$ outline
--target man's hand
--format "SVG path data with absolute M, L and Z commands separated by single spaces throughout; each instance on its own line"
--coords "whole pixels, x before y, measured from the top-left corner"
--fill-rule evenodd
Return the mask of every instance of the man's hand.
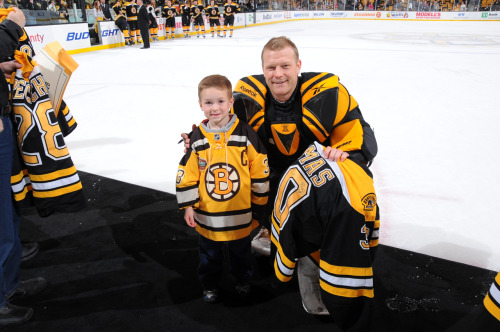
M 190 139 L 188 135 L 188 133 L 182 133 L 181 135 L 182 139 L 184 142 L 184 146 L 185 148 L 184 153 L 186 153 L 190 146 Z M 197 127 L 194 123 L 192 126 L 192 131 L 194 131 Z
M 26 23 L 26 19 L 23 13 L 19 8 L 15 7 L 14 6 L 13 11 L 12 11 L 8 14 L 7 19 L 11 20 L 22 28 L 24 28 L 24 27 Z
M 12 61 L 8 61 L 0 63 L 0 69 L 4 74 L 6 80 L 9 81 L 13 72 L 17 69 L 22 67 L 22 65 L 18 62 L 14 60 Z
M 344 161 L 349 155 L 348 153 L 343 151 L 339 149 L 333 148 L 329 146 L 327 146 L 324 151 L 324 157 L 329 160 L 337 162 L 338 161 Z
M 196 223 L 194 219 L 194 209 L 191 207 L 189 207 L 185 209 L 184 220 L 185 220 L 187 225 L 191 227 L 195 227 L 196 225 Z

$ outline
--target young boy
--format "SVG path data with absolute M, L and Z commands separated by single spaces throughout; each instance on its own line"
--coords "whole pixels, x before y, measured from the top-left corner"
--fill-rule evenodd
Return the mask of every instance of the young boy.
M 242 297 L 248 296 L 250 289 L 249 281 L 253 271 L 251 260 L 251 245 L 250 232 L 257 226 L 268 199 L 269 186 L 267 156 L 264 146 L 260 142 L 254 130 L 247 124 L 239 121 L 236 115 L 229 113 L 234 101 L 231 84 L 226 77 L 219 75 L 212 75 L 204 78 L 198 85 L 199 104 L 206 118 L 192 134 L 191 139 L 192 144 L 181 161 L 178 169 L 176 185 L 176 196 L 180 208 L 185 209 L 184 218 L 188 225 L 195 228 L 199 235 L 199 251 L 200 261 L 198 270 L 199 278 L 203 288 L 203 300 L 212 304 L 218 297 L 218 285 L 223 269 L 223 245 L 227 245 L 232 277 L 236 285 L 235 290 Z

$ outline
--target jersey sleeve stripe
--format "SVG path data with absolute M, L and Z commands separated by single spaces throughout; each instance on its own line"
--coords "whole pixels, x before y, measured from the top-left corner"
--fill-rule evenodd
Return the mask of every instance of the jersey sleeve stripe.
M 30 177 L 32 181 L 41 182 L 46 182 L 50 181 L 66 176 L 75 174 L 77 171 L 75 167 L 71 165 L 71 167 L 53 172 L 41 175 L 30 174 Z
M 62 188 L 56 190 L 46 191 L 38 191 L 34 190 L 33 192 L 33 196 L 39 198 L 45 198 L 61 196 L 65 194 L 66 194 L 77 191 L 83 188 L 81 182 L 79 182 L 72 185 Z
M 354 289 L 342 288 L 336 287 L 327 283 L 322 279 L 320 279 L 320 287 L 327 292 L 334 295 L 342 297 L 353 298 L 364 296 L 364 297 L 373 298 L 374 296 L 374 290 L 372 289 Z
M 31 183 L 34 190 L 41 191 L 47 191 L 52 190 L 56 188 L 59 188 L 74 184 L 80 181 L 78 174 L 74 174 L 68 177 L 62 178 L 52 181 L 44 182 L 40 182 L 32 181 Z
M 330 274 L 357 277 L 373 277 L 373 271 L 371 267 L 358 267 L 338 266 L 330 264 L 325 261 L 321 260 L 320 265 L 321 269 Z
M 499 285 L 500 273 L 499 273 L 490 288 L 490 289 L 483 302 L 485 307 L 496 319 L 500 320 L 500 289 Z

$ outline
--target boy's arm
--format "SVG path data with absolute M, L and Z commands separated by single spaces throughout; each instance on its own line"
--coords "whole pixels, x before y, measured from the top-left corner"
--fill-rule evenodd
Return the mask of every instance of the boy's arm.
M 176 196 L 179 208 L 184 209 L 190 207 L 196 206 L 199 200 L 199 194 L 198 190 L 200 173 L 198 167 L 198 155 L 190 148 L 180 162 L 177 173 L 176 184 Z

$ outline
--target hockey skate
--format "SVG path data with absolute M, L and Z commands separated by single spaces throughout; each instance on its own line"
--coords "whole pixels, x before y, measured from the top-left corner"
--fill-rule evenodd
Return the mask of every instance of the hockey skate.
M 260 230 L 258 233 L 253 239 L 251 242 L 251 249 L 252 253 L 256 253 L 260 255 L 267 256 L 271 255 L 270 254 L 270 250 L 271 242 L 269 235 L 269 233 L 267 229 L 263 227 L 262 226 Z
M 319 268 L 310 257 L 301 257 L 297 263 L 297 271 L 299 286 L 303 307 L 306 312 L 313 315 L 329 315 L 329 313 L 321 298 L 321 290 L 319 282 Z

